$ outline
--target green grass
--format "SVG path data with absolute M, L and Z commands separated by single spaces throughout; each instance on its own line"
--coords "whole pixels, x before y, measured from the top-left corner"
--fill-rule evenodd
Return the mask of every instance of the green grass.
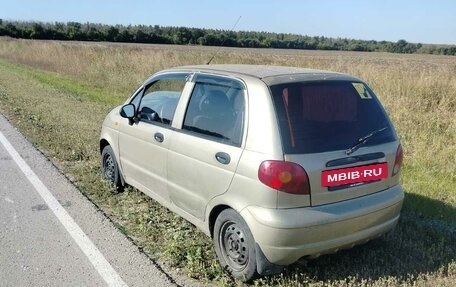
M 401 219 L 395 231 L 366 245 L 290 266 L 282 275 L 265 277 L 254 282 L 254 286 L 454 286 L 456 282 L 456 136 L 456 81 L 451 69 L 456 69 L 456 62 L 430 56 L 422 56 L 399 58 L 395 55 L 377 54 L 378 59 L 370 54 L 342 53 L 311 53 L 312 60 L 305 54 L 297 52 L 282 59 L 282 51 L 230 50 L 217 59 L 224 62 L 292 64 L 350 72 L 363 77 L 374 87 L 395 123 L 405 148 L 405 163 L 402 173 L 403 185 L 406 191 L 406 198 Z M 217 263 L 211 240 L 186 221 L 170 212 L 143 194 L 132 188 L 115 195 L 101 179 L 99 168 L 98 139 L 102 121 L 109 110 L 122 102 L 138 84 L 131 72 L 147 77 L 141 65 L 145 60 L 142 53 L 160 62 L 151 66 L 151 71 L 162 68 L 166 60 L 171 65 L 201 63 L 206 50 L 182 47 L 161 49 L 157 46 L 140 48 L 127 46 L 94 48 L 90 45 L 78 47 L 56 42 L 26 42 L 40 57 L 34 58 L 23 41 L 6 43 L 0 39 L 0 111 L 4 114 L 73 181 L 78 188 L 108 215 L 121 232 L 128 235 L 149 255 L 167 268 L 178 268 L 191 277 L 221 285 L 237 285 L 222 271 Z M 74 53 L 83 64 L 78 69 L 58 63 L 65 63 Z M 116 85 L 110 76 L 127 80 Z M 54 58 L 43 57 L 43 53 L 57 54 Z M 417 74 L 417 67 L 428 67 Z M 336 66 L 329 66 L 332 60 Z M 108 58 L 111 53 L 114 60 Z
M 19 74 L 35 80 L 44 85 L 73 96 L 77 101 L 91 101 L 112 106 L 113 105 L 117 105 L 121 103 L 121 98 L 117 95 L 108 92 L 101 88 L 90 86 L 55 73 L 50 72 L 38 71 L 11 64 L 0 59 L 1 65 L 12 73 L 17 75 Z

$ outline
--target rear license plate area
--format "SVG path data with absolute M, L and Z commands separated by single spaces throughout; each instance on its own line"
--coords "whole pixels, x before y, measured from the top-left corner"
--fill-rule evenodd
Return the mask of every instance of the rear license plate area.
M 388 177 L 388 164 L 385 162 L 375 164 L 365 165 L 339 169 L 327 170 L 322 171 L 321 178 L 321 183 L 323 187 L 328 187 L 328 190 L 335 190 L 345 188 L 352 187 L 363 184 L 381 180 Z

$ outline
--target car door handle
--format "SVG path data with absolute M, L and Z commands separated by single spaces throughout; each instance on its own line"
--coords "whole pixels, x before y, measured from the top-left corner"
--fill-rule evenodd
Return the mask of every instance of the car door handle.
M 228 154 L 224 152 L 217 152 L 215 156 L 216 160 L 221 163 L 226 165 L 229 164 L 231 159 L 229 154 Z
M 157 142 L 161 142 L 160 143 L 164 141 L 164 135 L 161 133 L 158 132 L 154 134 L 154 138 Z

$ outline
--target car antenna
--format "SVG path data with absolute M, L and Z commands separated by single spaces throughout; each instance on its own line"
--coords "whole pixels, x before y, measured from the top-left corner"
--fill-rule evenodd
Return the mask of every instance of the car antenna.
M 224 39 L 219 47 L 214 54 L 206 64 L 207 65 L 209 65 L 215 57 L 220 51 L 228 37 Z M 239 16 L 239 17 L 229 32 L 232 32 L 235 28 L 240 20 L 242 16 Z

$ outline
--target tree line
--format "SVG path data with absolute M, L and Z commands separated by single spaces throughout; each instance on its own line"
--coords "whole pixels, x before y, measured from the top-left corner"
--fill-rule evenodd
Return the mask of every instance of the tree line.
M 71 22 L 65 23 L 59 22 L 49 23 L 37 22 L 7 21 L 0 19 L 0 36 L 9 36 L 15 38 L 53 40 L 102 41 L 117 42 L 191 45 L 221 46 L 254 48 L 304 49 L 311 50 L 327 50 L 381 52 L 404 53 L 419 53 L 449 55 L 456 55 L 456 46 L 410 43 L 404 40 L 400 40 L 396 42 L 339 38 L 332 38 L 320 36 L 312 36 L 284 33 L 258 32 L 252 31 L 234 31 L 181 27 L 176 27 L 153 25 L 113 25 Z

